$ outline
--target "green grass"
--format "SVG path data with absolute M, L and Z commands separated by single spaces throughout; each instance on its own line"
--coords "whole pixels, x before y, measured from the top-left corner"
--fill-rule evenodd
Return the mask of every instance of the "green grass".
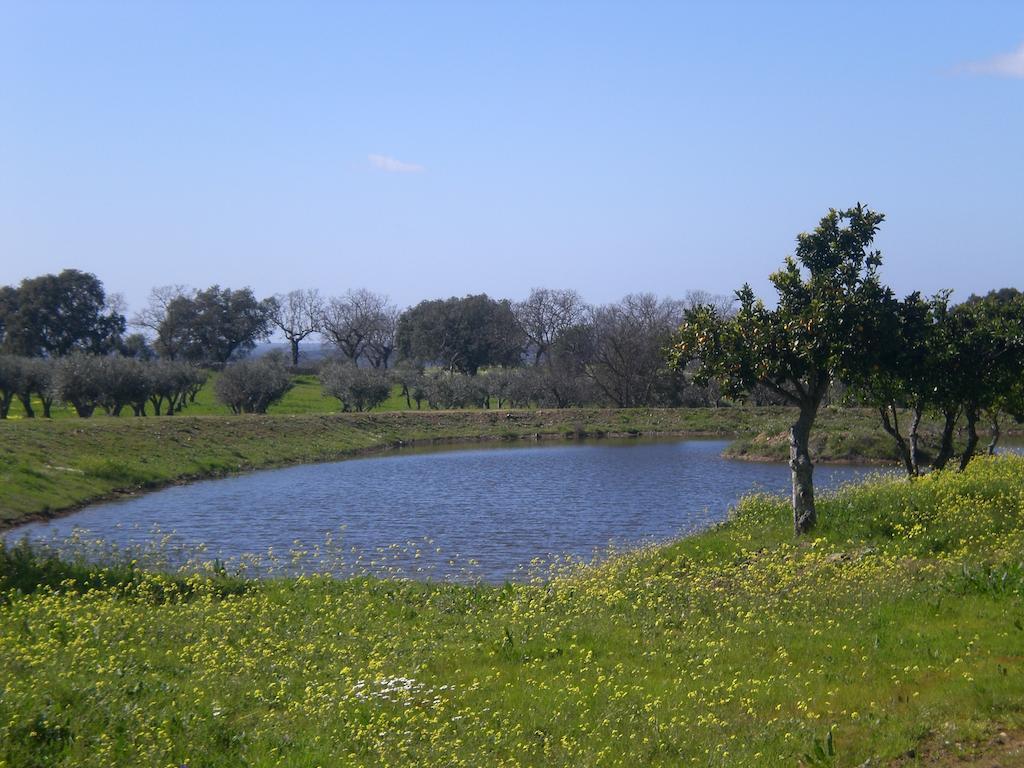
M 293 377 L 294 385 L 285 395 L 280 402 L 270 407 L 268 413 L 278 415 L 319 414 L 338 413 L 341 405 L 337 399 L 323 396 L 320 383 L 315 375 L 302 374 Z M 214 386 L 219 373 L 210 371 L 206 382 L 197 394 L 195 400 L 187 403 L 181 414 L 194 416 L 217 415 L 230 415 L 231 409 L 217 401 Z M 383 403 L 375 408 L 373 412 L 384 412 L 410 410 L 401 394 L 401 387 L 396 385 L 392 389 L 390 397 Z M 59 404 L 52 406 L 51 417 L 56 420 L 79 418 L 72 407 Z M 11 406 L 9 417 L 11 421 L 26 421 L 20 402 L 16 401 Z M 37 415 L 42 413 L 42 405 L 37 396 L 33 401 Z M 91 418 L 100 419 L 108 417 L 100 410 Z M 152 416 L 152 405 L 146 409 Z
M 530 585 L 467 586 L 318 578 L 239 583 L 223 575 L 149 575 L 124 566 L 110 573 L 10 550 L 0 553 L 0 762 L 7 766 L 334 766 L 691 766 L 885 765 L 925 743 L 953 744 L 1024 726 L 1024 458 L 976 460 L 965 474 L 941 473 L 914 481 L 880 480 L 821 499 L 821 528 L 805 540 L 793 541 L 786 502 L 762 496 L 744 500 L 728 525 L 672 544 L 631 552 Z M 823 748 L 831 731 L 835 756 Z

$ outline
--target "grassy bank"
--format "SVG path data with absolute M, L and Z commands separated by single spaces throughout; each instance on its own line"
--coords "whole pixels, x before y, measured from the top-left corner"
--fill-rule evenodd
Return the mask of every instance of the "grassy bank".
M 574 439 L 581 435 L 702 434 L 723 435 L 772 434 L 785 429 L 792 415 L 783 408 L 726 408 L 718 409 L 590 409 L 510 411 L 414 411 L 361 414 L 307 414 L 252 416 L 182 416 L 140 419 L 118 418 L 0 421 L 0 528 L 31 516 L 51 514 L 118 493 L 157 487 L 168 483 L 278 465 L 329 460 L 414 442 L 533 439 Z M 869 428 L 869 420 L 852 411 L 827 411 L 820 422 L 832 431 L 856 433 Z M 843 460 L 857 457 L 824 454 L 821 458 Z
M 745 500 L 727 526 L 665 547 L 641 550 L 534 585 L 495 587 L 309 578 L 266 583 L 160 576 L 123 568 L 107 576 L 6 552 L 0 565 L 0 764 L 11 766 L 599 765 L 796 766 L 911 765 L 930 748 L 951 759 L 1002 730 L 1015 735 L 1024 724 L 1024 525 L 1024 458 L 980 459 L 964 474 L 942 473 L 915 481 L 878 481 L 822 500 L 822 526 L 813 538 L 794 543 L 786 503 L 761 496 Z

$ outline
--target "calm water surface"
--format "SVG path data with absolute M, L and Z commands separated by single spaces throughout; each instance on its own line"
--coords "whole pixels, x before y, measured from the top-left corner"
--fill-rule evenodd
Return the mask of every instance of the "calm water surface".
M 123 547 L 152 544 L 159 531 L 174 533 L 173 541 L 186 548 L 205 545 L 204 559 L 218 557 L 237 563 L 244 555 L 272 550 L 287 561 L 297 539 L 306 548 L 321 547 L 297 566 L 284 561 L 277 568 L 344 571 L 362 569 L 433 578 L 480 578 L 490 581 L 523 578 L 523 566 L 535 558 L 589 557 L 612 546 L 624 547 L 694 532 L 725 519 L 730 506 L 751 491 L 790 492 L 787 466 L 721 459 L 726 440 L 678 440 L 666 441 L 602 442 L 421 451 L 258 472 L 171 488 L 117 502 L 99 504 L 54 521 L 24 525 L 8 533 L 9 538 L 63 540 L 77 528 L 88 530 L 88 535 Z M 832 488 L 878 469 L 853 466 L 819 466 L 814 473 L 818 489 Z M 333 549 L 323 545 L 333 535 Z

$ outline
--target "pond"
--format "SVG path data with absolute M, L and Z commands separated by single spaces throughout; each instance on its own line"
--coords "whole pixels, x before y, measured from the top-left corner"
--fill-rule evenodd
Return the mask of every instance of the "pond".
M 721 457 L 726 440 L 665 440 L 600 441 L 561 444 L 495 445 L 453 449 L 405 450 L 386 455 L 257 472 L 174 487 L 120 501 L 97 504 L 59 519 L 23 525 L 8 533 L 8 539 L 63 541 L 73 534 L 78 541 L 102 540 L 122 548 L 145 548 L 179 562 L 187 554 L 209 560 L 219 558 L 258 571 L 328 570 L 339 574 L 366 571 L 423 578 L 503 580 L 525 578 L 530 561 L 591 557 L 613 547 L 628 547 L 699 531 L 725 519 L 729 508 L 750 491 L 789 494 L 789 471 L 786 465 L 728 460 Z M 816 488 L 824 490 L 879 470 L 870 467 L 821 465 L 815 471 Z M 248 555 L 264 553 L 258 562 Z

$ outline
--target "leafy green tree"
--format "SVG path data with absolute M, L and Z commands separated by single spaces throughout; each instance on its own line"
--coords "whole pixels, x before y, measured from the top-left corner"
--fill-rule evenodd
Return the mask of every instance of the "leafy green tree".
M 275 304 L 273 300 L 258 301 L 250 288 L 235 290 L 214 285 L 193 295 L 183 294 L 169 300 L 157 331 L 156 347 L 161 356 L 171 359 L 203 364 L 222 365 L 235 358 L 244 356 L 255 347 L 256 342 L 269 336 Z
M 1021 372 L 1024 367 L 1024 297 L 1018 295 L 1007 298 L 992 294 L 983 300 L 966 302 L 954 308 L 950 316 L 953 329 L 951 336 L 952 345 L 948 355 L 950 363 L 945 374 L 950 378 L 949 388 L 961 405 L 966 423 L 966 444 L 960 458 L 960 469 L 964 469 L 975 454 L 980 439 L 977 429 L 983 413 L 991 414 L 998 431 L 998 414 L 1004 410 L 1019 412 L 1023 409 L 1017 399 L 1021 384 Z M 995 433 L 992 449 L 998 437 Z
M 670 354 L 673 365 L 681 366 L 692 360 L 700 360 L 699 381 L 718 380 L 727 396 L 740 398 L 757 385 L 764 385 L 798 410 L 789 432 L 794 527 L 797 534 L 809 532 L 817 522 L 813 484 L 813 467 L 808 441 L 819 409 L 832 381 L 878 363 L 871 352 L 880 329 L 886 304 L 891 300 L 891 291 L 881 284 L 877 271 L 881 261 L 880 251 L 870 249 L 884 216 L 859 204 L 845 211 L 830 210 L 813 232 L 798 235 L 795 257 L 787 257 L 782 268 L 769 277 L 779 296 L 774 309 L 757 299 L 748 284 L 737 292 L 740 308 L 733 316 L 726 316 L 712 305 L 699 305 L 687 311 Z
M 947 365 L 944 352 L 948 335 L 948 292 L 941 292 L 929 300 L 915 292 L 901 301 L 892 299 L 885 303 L 880 314 L 879 332 L 874 345 L 876 364 L 853 369 L 849 373 L 849 393 L 857 400 L 878 410 L 884 430 L 893 438 L 908 477 L 918 476 L 922 470 L 922 462 L 919 429 L 925 412 L 930 410 L 944 411 L 948 400 Z M 900 421 L 903 410 L 910 411 L 905 433 Z
M 75 350 L 102 355 L 115 349 L 126 326 L 124 316 L 110 307 L 102 283 L 95 275 L 67 268 L 57 275 L 49 274 L 23 280 L 17 288 L 7 287 L 0 290 L 0 336 L 5 351 L 26 356 L 64 356 Z
M 424 301 L 403 313 L 398 320 L 396 344 L 403 359 L 429 364 L 437 364 L 449 371 L 456 371 L 474 375 L 482 367 L 520 365 L 527 340 L 508 301 L 492 299 L 485 294 Z

